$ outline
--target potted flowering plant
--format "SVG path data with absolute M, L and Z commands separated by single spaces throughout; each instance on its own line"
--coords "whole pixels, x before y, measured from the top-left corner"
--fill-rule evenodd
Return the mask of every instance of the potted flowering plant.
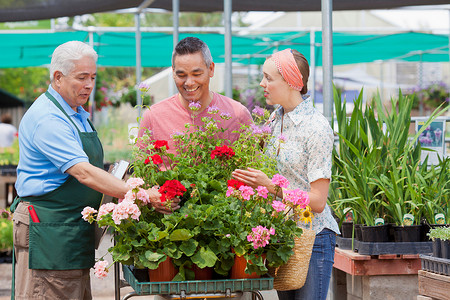
M 138 141 L 134 150 L 133 175 L 129 181 L 130 191 L 120 203 L 102 205 L 97 213 L 89 208 L 84 214 L 86 220 L 97 220 L 99 226 L 112 226 L 116 232 L 116 244 L 109 250 L 115 261 L 140 268 L 156 269 L 163 262 L 170 259 L 179 271 L 173 280 L 187 280 L 196 278 L 195 269 L 213 268 L 216 273 L 226 276 L 234 264 L 234 255 L 245 256 L 248 262 L 246 272 L 266 273 L 267 269 L 261 257 L 263 253 L 269 266 L 277 267 L 285 263 L 293 253 L 294 237 L 300 236 L 302 232 L 295 221 L 288 219 L 287 214 L 304 212 L 308 218 L 307 199 L 298 191 L 292 191 L 297 196 L 282 200 L 269 197 L 262 187 L 258 187 L 256 195 L 252 188 L 243 186 L 236 187 L 233 191 L 229 188 L 232 170 L 250 167 L 256 168 L 272 176 L 275 169 L 274 162 L 262 153 L 258 145 L 270 143 L 270 127 L 263 125 L 270 113 L 260 108 L 254 108 L 253 113 L 255 123 L 250 126 L 244 125 L 236 133 L 240 138 L 232 143 L 219 137 L 226 129 L 219 127 L 221 120 L 230 118 L 228 114 L 212 106 L 208 108 L 209 117 L 202 117 L 201 127 L 186 123 L 186 131 L 173 134 L 177 153 L 168 153 L 168 141 L 150 139 L 146 134 Z M 179 197 L 181 208 L 168 215 L 159 214 L 151 207 L 147 206 L 148 199 L 142 189 L 153 188 L 158 189 L 161 194 L 161 201 L 169 206 L 173 198 Z M 98 274 L 105 275 L 108 268 L 106 263 L 100 261 L 97 266 Z M 274 182 L 281 190 L 287 183 L 278 176 L 278 184 Z M 190 107 L 194 112 L 199 106 L 193 102 Z M 266 236 L 263 240 L 259 240 L 259 232 Z
M 311 222 L 312 214 L 309 205 L 309 198 L 307 193 L 298 189 L 294 190 L 287 190 L 289 183 L 283 176 L 276 174 L 272 178 L 272 182 L 275 186 L 278 193 L 283 188 L 283 199 L 272 196 L 264 186 L 260 186 L 254 189 L 236 180 L 229 180 L 226 196 L 230 199 L 229 209 L 235 213 L 231 213 L 225 231 L 225 237 L 230 239 L 230 242 L 236 256 L 245 258 L 246 264 L 245 273 L 250 274 L 261 275 L 268 272 L 267 267 L 276 268 L 286 263 L 292 254 L 295 243 L 294 238 L 301 236 L 302 230 L 297 224 L 297 220 L 306 223 Z M 232 267 L 232 278 L 239 272 Z M 294 218 L 289 217 L 294 214 Z

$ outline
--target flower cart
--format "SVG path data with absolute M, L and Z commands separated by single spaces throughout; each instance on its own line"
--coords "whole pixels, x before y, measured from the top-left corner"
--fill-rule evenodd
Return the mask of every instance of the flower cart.
M 242 125 L 240 130 L 224 134 L 227 129 L 220 126 L 221 119 L 230 119 L 226 112 L 220 113 L 216 107 L 208 107 L 208 113 L 212 116 L 201 118 L 202 126 L 194 125 L 194 114 L 192 124 L 186 124 L 185 132 L 173 132 L 174 148 L 166 140 L 152 140 L 150 133 L 137 140 L 132 164 L 133 172 L 127 183 L 130 189 L 123 199 L 101 205 L 98 211 L 87 206 L 82 212 L 83 218 L 90 222 L 97 221 L 98 226 L 108 226 L 115 231 L 114 246 L 108 249 L 115 262 L 122 265 L 124 277 L 134 290 L 127 298 L 137 295 L 164 295 L 169 298 L 216 297 L 235 296 L 243 292 L 251 292 L 255 298 L 262 299 L 259 291 L 273 289 L 274 278 L 268 276 L 269 268 L 277 268 L 286 264 L 294 253 L 295 239 L 302 236 L 303 231 L 292 217 L 301 222 L 310 222 L 312 217 L 307 193 L 298 189 L 288 191 L 289 183 L 282 175 L 274 174 L 274 162 L 263 153 L 258 145 L 281 142 L 271 140 L 270 127 L 262 125 Z M 264 185 L 253 188 L 231 178 L 232 171 L 248 167 L 258 169 L 272 177 L 271 181 L 278 193 L 283 189 L 284 199 L 274 197 Z M 156 189 L 160 194 L 160 202 L 169 208 L 176 197 L 180 200 L 178 209 L 169 214 L 162 214 L 150 203 L 148 189 Z M 110 264 L 102 258 L 95 265 L 95 275 L 100 278 L 107 276 Z M 132 269 L 148 270 L 148 280 L 138 280 Z M 257 122 L 269 116 L 268 112 L 259 108 L 253 111 Z M 198 272 L 210 270 L 210 276 L 199 277 Z M 159 271 L 163 266 L 169 266 L 172 270 L 167 272 Z M 226 138 L 232 135 L 238 137 L 234 142 Z

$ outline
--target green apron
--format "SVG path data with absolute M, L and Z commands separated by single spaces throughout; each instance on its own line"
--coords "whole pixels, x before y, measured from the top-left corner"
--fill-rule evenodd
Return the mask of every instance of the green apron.
M 82 184 L 71 175 L 59 188 L 43 195 L 17 198 L 11 206 L 15 208 L 20 201 L 29 201 L 34 207 L 41 223 L 33 223 L 30 216 L 29 239 L 29 269 L 62 270 L 91 268 L 95 263 L 94 224 L 90 224 L 82 219 L 81 212 L 86 205 L 98 210 L 102 198 L 102 194 Z M 103 150 L 92 122 L 88 121 L 94 132 L 81 132 L 54 97 L 47 90 L 46 96 L 62 111 L 78 130 L 84 151 L 87 155 L 91 164 L 103 169 Z

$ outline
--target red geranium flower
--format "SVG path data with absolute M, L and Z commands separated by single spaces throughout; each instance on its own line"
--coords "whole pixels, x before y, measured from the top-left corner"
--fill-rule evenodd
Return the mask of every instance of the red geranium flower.
M 232 179 L 231 179 L 227 181 L 227 185 L 228 187 L 232 187 L 236 190 L 238 190 L 241 186 L 245 185 L 244 183 L 238 180 Z
M 150 156 L 146 158 L 144 162 L 144 164 L 149 164 L 150 162 Z
M 153 144 L 155 149 L 158 150 L 164 146 L 166 147 L 166 150 L 170 150 L 169 149 L 168 141 L 164 140 L 156 140 Z
M 151 157 L 151 158 L 154 164 L 159 164 L 163 163 L 163 161 L 160 155 L 156 154 L 152 156 Z
M 216 146 L 215 148 L 211 153 L 211 159 L 215 159 L 215 157 L 223 158 L 225 159 L 229 159 L 235 155 L 235 154 L 234 150 L 230 147 L 226 145 L 220 146 L 222 147 Z
M 164 202 L 171 199 L 172 199 L 178 196 L 182 196 L 186 190 L 186 189 L 179 181 L 174 179 L 175 180 L 169 180 L 164 183 L 158 190 L 161 194 L 161 198 L 160 196 L 161 202 Z

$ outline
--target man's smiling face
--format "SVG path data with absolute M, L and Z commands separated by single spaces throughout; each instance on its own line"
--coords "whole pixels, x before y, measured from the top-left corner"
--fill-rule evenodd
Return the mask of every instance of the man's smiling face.
M 177 55 L 174 60 L 173 71 L 173 77 L 178 90 L 183 100 L 188 102 L 195 101 L 199 101 L 202 103 L 206 103 L 210 100 L 209 91 L 210 78 L 214 76 L 214 63 L 207 67 L 201 52 L 196 53 L 183 55 Z

